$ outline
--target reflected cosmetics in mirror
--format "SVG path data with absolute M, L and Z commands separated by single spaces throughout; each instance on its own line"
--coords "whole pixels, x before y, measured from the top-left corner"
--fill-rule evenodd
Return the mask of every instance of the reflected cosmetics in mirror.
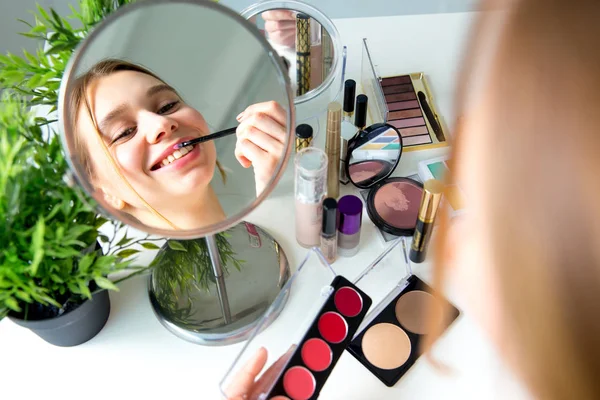
M 393 279 L 392 275 L 397 277 L 406 274 L 367 316 L 348 347 L 348 351 L 382 382 L 388 386 L 393 386 L 409 369 L 421 355 L 423 341 L 426 335 L 436 332 L 442 332 L 459 316 L 459 311 L 444 299 L 436 298 L 432 288 L 412 273 L 408 259 L 406 240 L 402 238 L 395 241 L 377 261 L 360 274 L 355 284 L 368 292 L 366 287 L 381 290 L 381 279 Z M 399 252 L 407 268 L 398 274 L 399 269 L 397 257 Z
M 388 177 L 396 167 L 401 157 L 403 145 L 402 139 L 397 129 L 390 125 L 386 124 L 374 124 L 358 133 L 357 136 L 349 141 L 346 168 L 347 174 L 351 182 L 358 188 L 369 188 Z
M 331 293 L 287 363 L 284 367 L 272 389 L 264 398 L 268 399 L 279 398 L 289 398 L 293 400 L 313 400 L 318 398 L 321 390 L 343 352 L 347 347 L 363 320 L 372 302 L 368 296 L 342 276 L 337 276 L 330 285 Z

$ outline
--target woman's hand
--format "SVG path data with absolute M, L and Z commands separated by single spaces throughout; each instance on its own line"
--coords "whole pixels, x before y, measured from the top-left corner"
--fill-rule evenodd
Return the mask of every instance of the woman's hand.
M 269 389 L 269 387 L 279 375 L 284 366 L 291 357 L 297 346 L 293 345 L 289 350 L 264 372 L 260 379 L 256 380 L 256 378 L 260 373 L 266 364 L 268 356 L 267 350 L 261 347 L 236 375 L 233 381 L 226 390 L 227 400 L 254 400 L 262 393 Z
M 273 42 L 280 45 L 295 49 L 296 31 L 296 17 L 295 12 L 288 10 L 272 10 L 263 12 L 261 15 L 265 22 L 265 30 L 268 34 L 268 38 Z
M 251 105 L 236 118 L 240 124 L 236 130 L 237 138 L 235 153 L 237 159 L 244 168 L 254 167 L 257 196 L 261 194 L 273 176 L 277 165 L 283 156 L 286 136 L 287 117 L 283 108 L 275 100 Z

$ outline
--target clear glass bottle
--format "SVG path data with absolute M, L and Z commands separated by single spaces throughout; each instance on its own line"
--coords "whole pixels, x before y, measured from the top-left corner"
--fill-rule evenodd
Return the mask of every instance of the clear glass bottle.
M 295 213 L 296 235 L 297 242 L 302 246 L 307 248 L 320 246 L 322 222 L 322 202 L 325 197 L 327 189 L 327 167 L 328 161 L 326 153 L 321 149 L 313 147 L 308 147 L 297 153 L 295 161 Z

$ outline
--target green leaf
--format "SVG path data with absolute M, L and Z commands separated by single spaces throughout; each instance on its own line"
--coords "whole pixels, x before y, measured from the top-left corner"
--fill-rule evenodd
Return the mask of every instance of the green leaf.
M 160 247 L 153 243 L 149 242 L 145 242 L 141 244 L 143 248 L 150 250 L 156 250 L 160 249 Z
M 128 238 L 125 233 L 125 235 L 117 244 L 117 246 L 123 246 L 129 243 L 134 239 L 132 238 Z
M 167 243 L 169 248 L 173 250 L 187 252 L 187 250 L 180 242 L 172 240 L 169 240 Z
M 99 288 L 110 290 L 116 291 L 119 291 L 118 287 L 112 283 L 109 279 L 102 277 L 97 277 L 94 279 Z
M 16 293 L 15 291 L 15 296 L 20 299 L 28 303 L 31 303 L 32 301 L 31 297 L 27 292 L 21 291 L 17 291 Z
M 80 281 L 79 284 L 79 290 L 81 294 L 89 299 L 91 299 L 92 296 L 90 291 L 87 285 L 82 281 Z
M 108 236 L 101 234 L 103 235 L 99 235 L 99 238 L 102 243 L 108 243 L 109 241 L 109 240 Z
M 126 250 L 122 250 L 116 253 L 117 256 L 123 258 L 127 258 L 131 256 L 140 252 L 139 250 L 133 249 L 124 249 Z
M 95 253 L 89 253 L 84 256 L 79 262 L 78 267 L 78 271 L 81 273 L 87 273 L 95 258 Z
M 43 247 L 44 243 L 44 239 L 45 225 L 44 218 L 40 216 L 37 222 L 32 236 L 32 240 L 31 244 L 30 249 L 34 256 L 30 267 L 31 273 L 34 277 L 36 275 L 40 263 L 44 255 L 44 251 Z
M 20 312 L 21 310 L 21 309 L 18 304 L 18 303 L 15 299 L 11 298 L 6 298 L 4 301 L 5 305 L 12 310 L 16 312 Z

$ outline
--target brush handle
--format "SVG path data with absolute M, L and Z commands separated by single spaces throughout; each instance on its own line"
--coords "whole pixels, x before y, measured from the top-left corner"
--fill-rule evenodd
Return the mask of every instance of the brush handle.
M 424 112 L 439 142 L 444 142 L 445 140 L 442 130 L 436 119 L 434 114 L 431 109 L 427 101 L 426 95 L 421 91 L 418 92 L 418 97 Z
M 197 138 L 189 141 L 183 142 L 175 146 L 177 150 L 178 149 L 188 146 L 216 139 L 234 134 L 236 131 L 237 127 L 227 129 L 208 135 Z

